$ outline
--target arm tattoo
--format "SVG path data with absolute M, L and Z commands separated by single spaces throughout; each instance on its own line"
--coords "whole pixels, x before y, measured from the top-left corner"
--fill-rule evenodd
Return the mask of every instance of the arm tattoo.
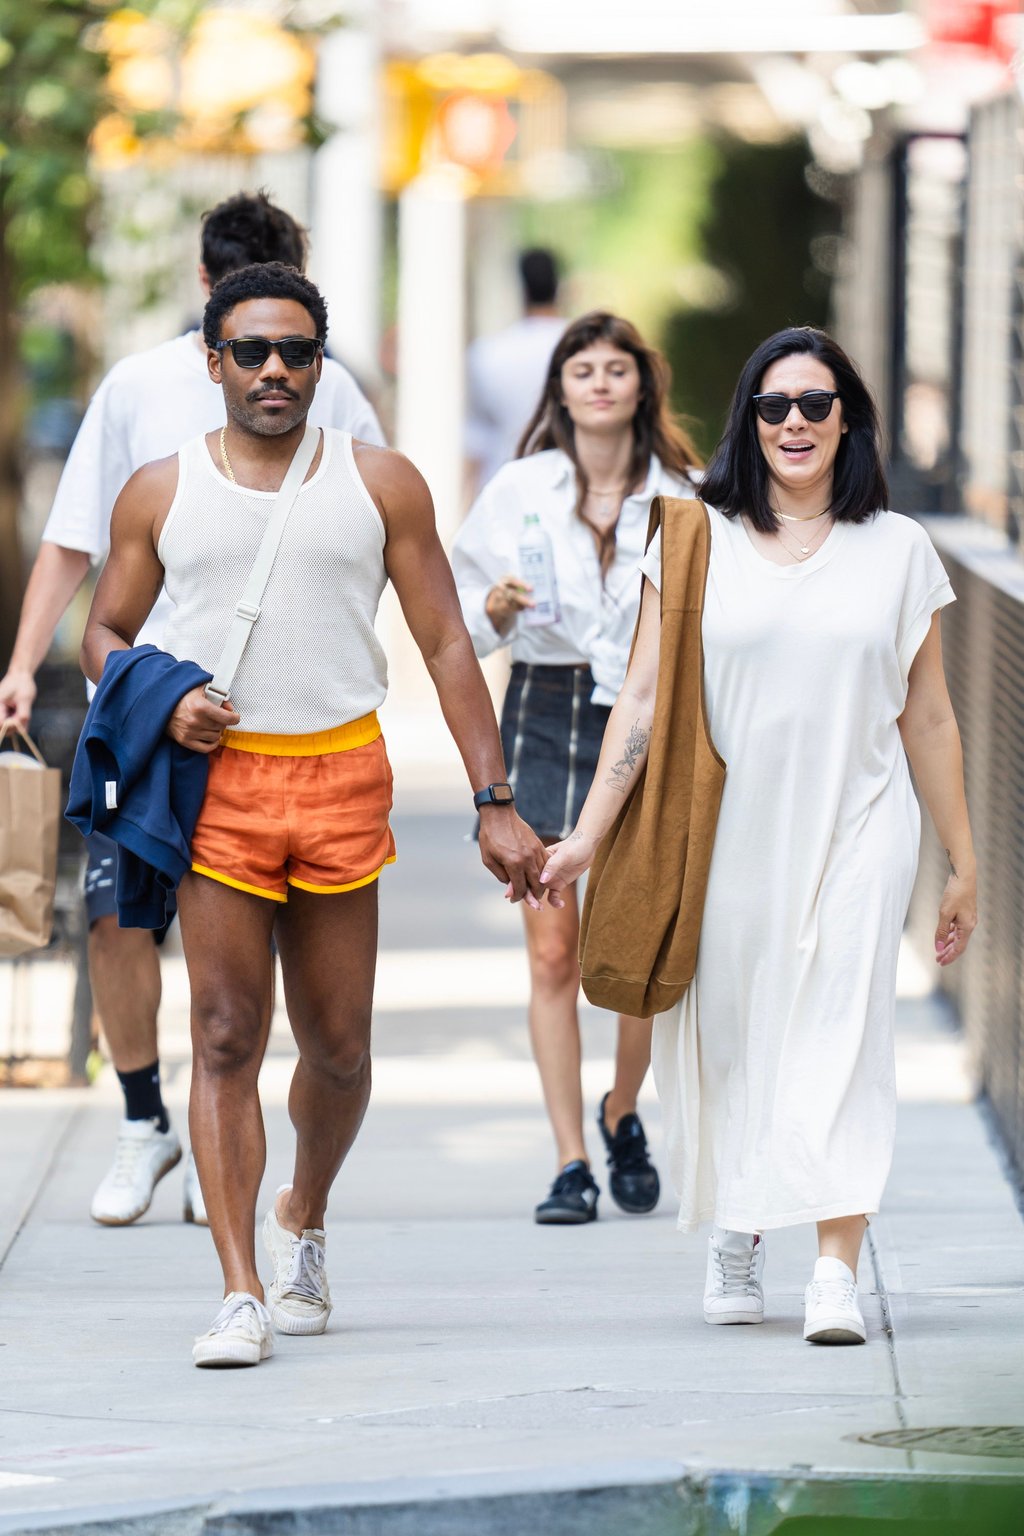
M 945 850 L 950 870 L 954 878 L 958 878 L 957 872 L 949 849 Z
M 617 790 L 623 795 L 628 791 L 639 758 L 645 753 L 652 731 L 642 729 L 638 718 L 628 733 L 624 748 L 623 755 L 613 766 L 607 782 L 609 786 Z

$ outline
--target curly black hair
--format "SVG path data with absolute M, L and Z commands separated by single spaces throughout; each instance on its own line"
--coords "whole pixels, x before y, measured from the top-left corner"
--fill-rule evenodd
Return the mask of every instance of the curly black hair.
M 321 342 L 326 341 L 328 325 L 326 304 L 317 287 L 297 269 L 280 262 L 254 263 L 227 274 L 214 287 L 207 302 L 203 317 L 203 334 L 206 344 L 211 347 L 222 338 L 221 326 L 225 315 L 240 303 L 259 298 L 278 298 L 294 300 L 307 309 L 316 326 L 316 335 Z
M 304 271 L 308 250 L 307 233 L 289 213 L 273 204 L 265 190 L 260 189 L 253 193 L 243 192 L 230 197 L 202 215 L 201 256 L 211 288 L 228 273 L 255 262 L 281 262 Z

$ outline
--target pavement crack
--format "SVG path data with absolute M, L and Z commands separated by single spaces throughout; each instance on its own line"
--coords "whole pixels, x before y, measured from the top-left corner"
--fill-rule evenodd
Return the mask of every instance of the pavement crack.
M 866 1233 L 875 1281 L 876 1290 L 879 1300 L 894 1389 L 893 1404 L 899 1426 L 903 1430 L 907 1430 L 909 1426 L 905 1408 L 906 1396 L 902 1383 L 896 1346 L 895 1324 L 888 1291 L 885 1283 L 880 1252 L 870 1223 Z M 906 1451 L 908 1471 L 917 1469 L 913 1452 Z

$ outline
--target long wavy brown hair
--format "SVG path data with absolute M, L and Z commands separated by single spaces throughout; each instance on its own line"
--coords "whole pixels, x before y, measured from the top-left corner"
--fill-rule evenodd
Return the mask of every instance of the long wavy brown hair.
M 702 464 L 690 437 L 673 415 L 667 399 L 672 374 L 662 354 L 646 344 L 637 329 L 629 321 L 605 311 L 591 311 L 569 324 L 552 353 L 541 399 L 518 444 L 516 458 L 554 448 L 562 449 L 574 464 L 577 487 L 576 514 L 595 536 L 603 577 L 608 572 L 615 555 L 616 527 L 601 531 L 583 513 L 589 485 L 575 448 L 575 427 L 562 395 L 561 378 L 563 366 L 572 356 L 601 340 L 634 357 L 641 377 L 637 410 L 633 418 L 633 450 L 630 462 L 628 484 L 630 490 L 647 477 L 652 455 L 656 455 L 666 469 L 682 477 Z

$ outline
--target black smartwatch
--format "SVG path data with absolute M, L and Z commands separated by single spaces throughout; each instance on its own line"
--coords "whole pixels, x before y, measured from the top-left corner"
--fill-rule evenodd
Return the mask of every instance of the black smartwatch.
M 509 783 L 495 783 L 487 786 L 474 794 L 474 806 L 478 809 L 488 804 L 507 805 L 514 805 L 514 793 Z

